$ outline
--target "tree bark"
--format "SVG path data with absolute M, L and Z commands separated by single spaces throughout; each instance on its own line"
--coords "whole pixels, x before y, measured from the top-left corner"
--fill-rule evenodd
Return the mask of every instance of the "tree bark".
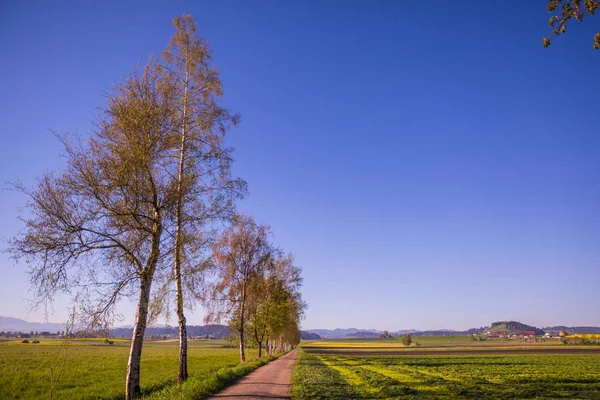
M 160 241 L 162 233 L 162 220 L 160 210 L 155 209 L 154 216 L 156 218 L 152 238 L 152 245 L 151 252 L 145 267 L 140 273 L 140 292 L 138 302 L 138 308 L 136 314 L 136 319 L 133 331 L 127 370 L 125 400 L 135 399 L 141 393 L 140 384 L 140 364 L 144 335 L 147 324 L 148 312 L 150 297 L 152 280 L 160 255 Z M 156 194 L 153 199 L 156 203 Z
M 246 360 L 245 354 L 244 337 L 244 329 L 243 324 L 242 324 L 239 331 L 240 351 L 240 358 L 241 362 L 245 362 Z
M 258 345 L 258 358 L 261 358 L 262 356 L 262 343 L 259 342 Z
M 179 363 L 178 382 L 182 383 L 188 378 L 187 361 L 187 336 L 186 319 L 182 314 L 179 320 Z
M 141 393 L 140 384 L 140 365 L 143 341 L 147 322 L 149 299 L 150 299 L 151 279 L 145 279 L 142 277 L 140 285 L 140 293 L 138 302 L 138 306 L 131 344 L 127 371 L 126 384 L 126 400 L 134 399 Z
M 179 358 L 178 381 L 181 385 L 188 377 L 187 364 L 187 340 L 186 319 L 184 315 L 181 267 L 182 239 L 182 222 L 183 200 L 183 187 L 182 183 L 184 172 L 184 166 L 186 154 L 186 139 L 188 95 L 189 74 L 186 66 L 185 86 L 184 88 L 183 111 L 180 150 L 177 183 L 176 222 L 175 245 L 174 264 L 176 283 L 176 292 L 177 312 L 179 328 Z M 188 52 L 186 48 L 186 60 L 188 57 Z
M 240 317 L 239 337 L 240 343 L 240 359 L 242 363 L 246 361 L 245 351 L 244 338 L 244 333 L 245 317 L 244 319 L 246 300 L 246 278 L 244 278 L 242 297 Z
M 262 346 L 264 339 L 264 335 L 259 335 L 255 325 L 254 334 L 254 338 L 258 346 L 258 358 L 261 358 L 262 356 Z
M 181 261 L 180 257 L 181 253 L 180 232 L 179 226 L 177 226 L 175 252 L 175 264 L 176 286 L 176 293 L 177 311 L 179 330 L 179 357 L 178 380 L 179 383 L 183 383 L 188 377 L 187 363 L 187 336 L 186 319 L 184 314 L 182 281 L 181 272 Z M 178 208 L 177 219 L 179 223 L 181 215 L 180 211 Z

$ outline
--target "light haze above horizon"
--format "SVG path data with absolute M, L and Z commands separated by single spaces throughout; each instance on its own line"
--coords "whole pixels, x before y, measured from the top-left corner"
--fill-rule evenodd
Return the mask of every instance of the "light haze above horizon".
M 64 165 L 60 145 L 49 130 L 87 135 L 106 91 L 135 65 L 162 51 L 174 31 L 170 20 L 180 14 L 193 14 L 201 36 L 208 41 L 224 85 L 223 105 L 242 115 L 241 125 L 229 133 L 228 142 L 235 148 L 233 173 L 249 182 L 249 195 L 238 208 L 272 227 L 274 242 L 295 255 L 304 277 L 303 296 L 309 306 L 302 329 L 364 328 L 396 331 L 402 329 L 469 329 L 500 320 L 515 320 L 532 325 L 599 326 L 597 286 L 600 279 L 600 129 L 597 116 L 600 52 L 591 50 L 595 24 L 574 24 L 546 50 L 540 40 L 549 33 L 546 2 L 451 2 L 439 0 L 417 9 L 403 2 L 331 1 L 281 2 L 271 1 L 173 2 L 4 2 L 0 12 L 0 108 L 2 115 L 2 145 L 0 149 L 0 182 L 20 180 L 30 185 L 46 170 L 59 170 Z M 28 289 L 24 262 L 15 266 L 5 253 L 0 253 L 0 315 L 35 321 L 45 320 L 44 309 L 27 313 Z M 7 239 L 23 228 L 17 217 L 27 201 L 22 194 L 0 191 L 0 239 Z M 68 298 L 58 298 L 47 320 L 58 323 L 67 319 Z M 115 325 L 132 324 L 134 305 L 122 301 L 119 311 L 127 317 Z M 188 324 L 203 325 L 201 306 L 188 316 Z

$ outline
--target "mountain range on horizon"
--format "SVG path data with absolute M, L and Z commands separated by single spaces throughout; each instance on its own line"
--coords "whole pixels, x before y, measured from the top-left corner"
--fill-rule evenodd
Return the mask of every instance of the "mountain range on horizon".
M 65 329 L 65 324 L 53 322 L 30 322 L 20 318 L 0 316 L 0 331 L 48 331 L 53 332 Z M 304 329 L 304 331 L 314 333 L 322 337 L 333 338 L 338 338 L 357 333 L 371 333 L 378 336 L 385 331 L 377 329 L 338 328 L 336 329 Z M 402 334 L 409 333 L 413 334 L 419 332 L 426 332 L 426 330 L 408 329 L 404 329 L 389 333 L 396 334 Z M 131 325 L 124 324 L 112 327 L 114 330 L 127 329 L 132 329 Z M 150 327 L 157 329 L 166 328 L 172 328 L 167 324 L 157 324 Z M 437 330 L 439 331 L 452 332 L 458 332 L 450 329 Z
M 43 331 L 54 332 L 61 331 L 65 330 L 65 324 L 61 323 L 43 322 L 29 322 L 25 320 L 18 318 L 0 316 L 0 331 L 20 331 L 24 332 L 35 331 Z
M 317 334 L 323 338 L 339 339 L 340 338 L 375 338 L 380 336 L 386 331 L 377 329 L 338 328 L 334 329 L 308 329 L 305 331 Z M 388 331 L 389 334 L 395 336 L 407 334 L 416 335 L 420 333 L 454 334 L 460 334 L 464 332 L 450 329 L 430 330 L 404 329 L 395 331 Z
M 463 335 L 482 334 L 489 331 L 500 332 L 510 332 L 517 333 L 530 330 L 540 334 L 546 333 L 557 334 L 561 331 L 566 331 L 572 333 L 600 334 L 600 327 L 596 326 L 569 326 L 559 325 L 540 328 L 515 321 L 501 321 L 499 322 L 494 322 L 487 326 L 465 330 L 442 329 L 430 330 L 404 329 L 396 331 L 387 331 L 391 336 L 400 336 L 408 333 L 414 336 L 432 336 L 455 335 Z M 383 330 L 350 328 L 344 329 L 336 328 L 338 329 L 307 329 L 306 332 L 314 333 L 326 339 L 357 338 L 376 338 L 381 336 L 384 332 Z
M 341 328 L 334 329 L 305 329 L 301 331 L 306 339 L 317 339 L 317 337 L 328 339 L 353 338 L 375 338 L 383 334 L 385 330 L 373 329 Z M 56 332 L 65 330 L 65 325 L 60 323 L 46 322 L 31 322 L 18 318 L 0 316 L 0 331 L 19 331 L 23 332 L 38 331 Z M 403 329 L 395 331 L 387 331 L 394 336 L 409 334 L 416 336 L 424 335 L 435 336 L 452 334 L 462 335 L 483 333 L 490 325 L 484 327 L 467 329 L 462 331 L 450 329 L 425 330 L 411 329 Z M 570 326 L 559 325 L 544 327 L 538 330 L 553 333 L 557 333 L 561 331 L 566 331 L 574 333 L 600 333 L 600 326 Z M 214 337 L 224 337 L 228 334 L 227 327 L 220 325 L 189 325 L 199 335 L 210 335 Z M 175 327 L 164 324 L 159 324 L 148 327 L 147 334 L 169 334 Z M 126 336 L 132 328 L 128 325 L 114 326 L 111 331 L 119 336 Z M 518 323 L 526 329 L 538 329 L 535 327 Z

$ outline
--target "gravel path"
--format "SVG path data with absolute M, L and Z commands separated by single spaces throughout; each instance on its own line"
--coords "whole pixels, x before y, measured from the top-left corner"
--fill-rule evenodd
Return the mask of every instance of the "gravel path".
M 298 351 L 297 349 L 257 369 L 216 395 L 210 398 L 215 400 L 232 399 L 254 400 L 265 399 L 290 399 L 291 393 L 291 384 L 292 370 L 296 360 Z

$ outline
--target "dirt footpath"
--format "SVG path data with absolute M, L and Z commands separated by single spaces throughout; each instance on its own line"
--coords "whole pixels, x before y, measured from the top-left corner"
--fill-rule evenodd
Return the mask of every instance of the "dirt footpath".
M 240 399 L 249 400 L 256 399 L 264 400 L 265 398 L 272 399 L 290 399 L 291 393 L 291 384 L 292 370 L 296 361 L 298 349 L 297 349 L 259 368 L 241 379 L 210 399 L 220 400 L 227 399 Z

